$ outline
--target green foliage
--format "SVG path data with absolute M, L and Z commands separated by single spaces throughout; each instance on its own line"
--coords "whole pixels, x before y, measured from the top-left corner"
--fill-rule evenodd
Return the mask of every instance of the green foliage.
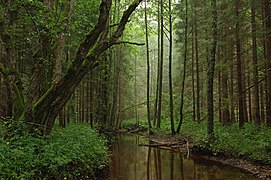
M 51 135 L 44 139 L 30 135 L 26 133 L 8 138 L 8 140 L 0 139 L 0 177 L 6 179 L 23 179 L 39 177 L 60 179 L 58 178 L 73 177 L 91 177 L 95 172 L 95 170 L 103 169 L 108 162 L 107 148 L 105 140 L 97 135 L 96 131 L 91 129 L 85 125 L 71 125 L 64 129 L 56 128 Z
M 144 119 L 139 119 L 139 127 L 136 126 L 136 119 L 134 118 L 130 118 L 132 119 L 129 119 L 122 121 L 122 127 L 126 129 L 131 130 L 138 128 L 143 129 L 148 129 L 148 122 Z
M 218 123 L 215 124 L 215 137 L 213 142 L 209 142 L 206 131 L 207 127 L 205 121 L 200 123 L 189 120 L 185 120 L 183 127 L 182 132 L 191 136 L 194 141 L 195 145 L 201 149 L 210 151 L 215 155 L 219 155 L 239 157 L 243 157 L 250 160 L 257 162 L 261 162 L 267 164 L 271 164 L 271 129 L 269 129 L 263 125 L 258 127 L 253 124 L 246 124 L 244 128 L 240 129 L 237 124 L 230 125 L 226 126 L 221 125 Z
M 266 127 L 266 125 L 257 126 L 253 124 L 246 124 L 243 128 L 239 129 L 238 124 L 235 124 L 224 126 L 218 123 L 215 123 L 215 137 L 210 141 L 207 135 L 207 125 L 206 121 L 193 121 L 187 116 L 184 120 L 181 131 L 182 135 L 183 134 L 189 135 L 193 140 L 195 146 L 195 150 L 204 151 L 210 153 L 214 155 L 222 155 L 228 157 L 240 157 L 256 162 L 267 164 L 271 164 L 271 129 Z M 170 119 L 162 119 L 161 128 L 159 129 L 155 128 L 151 130 L 156 134 L 170 134 Z M 135 123 L 135 119 L 131 119 L 123 121 L 123 127 L 128 128 L 134 127 Z M 147 120 L 140 119 L 140 127 L 147 127 Z M 177 122 L 175 122 L 175 127 L 177 126 Z

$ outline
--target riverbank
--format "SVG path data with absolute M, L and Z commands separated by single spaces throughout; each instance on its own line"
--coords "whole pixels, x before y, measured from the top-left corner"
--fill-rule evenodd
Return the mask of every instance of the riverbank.
M 197 156 L 199 155 L 205 159 L 232 166 L 248 172 L 262 179 L 271 179 L 271 154 L 269 141 L 271 140 L 269 131 L 271 130 L 263 127 L 254 127 L 248 125 L 244 128 L 240 130 L 235 125 L 231 126 L 216 126 L 216 132 L 215 140 L 210 144 L 208 143 L 203 123 L 192 122 L 184 123 L 182 130 L 182 134 L 173 136 L 169 135 L 169 128 L 164 126 L 160 129 L 152 129 L 154 135 L 148 135 L 145 123 L 137 130 L 129 122 L 125 122 L 123 127 L 129 129 L 129 132 L 140 134 L 150 140 L 150 144 L 142 144 L 148 146 L 164 148 L 165 149 L 172 149 L 172 148 L 190 156 Z

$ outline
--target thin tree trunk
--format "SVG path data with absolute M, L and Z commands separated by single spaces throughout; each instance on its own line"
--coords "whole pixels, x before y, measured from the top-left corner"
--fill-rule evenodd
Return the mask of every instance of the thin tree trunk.
M 236 49 L 237 71 L 237 76 L 238 90 L 239 108 L 239 127 L 243 127 L 244 123 L 244 107 L 243 102 L 244 104 L 243 97 L 244 97 L 242 91 L 243 91 L 242 76 L 242 66 L 241 51 L 240 34 L 239 9 L 240 3 L 239 1 L 241 0 L 235 0 L 235 14 L 237 19 L 236 26 L 235 39 L 236 37 Z
M 138 112 L 137 105 L 136 107 L 137 101 L 137 57 L 135 57 L 134 64 L 134 71 L 135 69 L 134 76 L 134 99 L 135 107 L 134 111 L 135 110 L 136 126 L 137 127 L 139 127 Z
M 158 63 L 157 70 L 157 74 L 156 89 L 156 93 L 155 106 L 154 119 L 153 123 L 154 127 L 156 125 L 158 110 L 159 93 L 159 88 L 160 72 L 160 67 L 161 57 L 160 53 L 161 55 L 161 49 L 160 51 L 161 44 L 160 39 L 161 41 L 160 35 L 161 37 L 161 18 L 160 5 L 161 7 L 160 2 L 160 0 L 157 0 L 158 8 L 157 6 L 158 18 L 158 33 L 157 40 L 158 44 L 157 51 L 158 49 L 157 54 L 158 58 L 157 58 L 158 60 L 157 65 Z
M 199 122 L 201 120 L 200 113 L 200 86 L 199 69 L 199 56 L 198 39 L 198 28 L 197 11 L 195 7 L 195 46 L 196 62 L 196 109 L 197 121 Z
M 255 0 L 251 0 L 251 16 L 252 34 L 252 56 L 253 62 L 253 82 L 254 86 L 253 93 L 253 98 L 254 114 L 253 119 L 255 123 L 259 125 L 260 123 L 260 118 L 259 99 L 259 94 L 258 75 L 258 66 L 257 47 L 257 39 L 256 35 L 257 29 L 256 30 L 255 5 Z
M 171 0 L 169 0 L 169 21 L 170 27 L 169 31 L 170 33 L 170 37 L 169 42 L 170 40 L 169 55 L 169 86 L 170 102 L 170 114 L 171 130 L 171 134 L 174 135 L 175 133 L 174 121 L 174 117 L 173 113 L 174 113 L 173 99 L 173 95 L 172 80 L 172 58 L 173 42 L 173 36 L 172 19 L 172 13 Z
M 265 34 L 266 52 L 266 57 L 265 62 L 266 68 L 266 83 L 267 81 L 266 88 L 266 93 L 267 91 L 266 98 L 266 120 L 267 126 L 271 128 L 271 71 L 270 73 L 271 65 L 271 31 L 270 33 L 271 25 L 270 6 L 270 1 L 268 0 L 263 0 L 264 10 L 264 21 L 266 34 Z
M 81 94 L 82 92 L 81 97 L 81 102 L 82 106 L 81 107 L 81 122 L 84 122 L 85 120 L 85 85 L 84 87 L 85 81 L 83 80 L 81 84 L 81 92 L 82 90 Z
M 147 110 L 148 124 L 148 128 L 149 134 L 150 132 L 152 125 L 151 127 L 151 122 L 150 105 L 150 57 L 149 48 L 148 31 L 148 26 L 147 9 L 147 1 L 145 1 L 144 14 L 145 12 L 145 25 L 146 37 L 145 35 L 146 39 L 146 48 L 147 64 Z
M 163 11 L 164 5 L 163 0 L 160 0 L 160 10 L 161 18 L 160 16 L 161 22 L 161 32 L 160 36 L 161 40 L 160 39 L 161 44 L 160 49 L 160 66 L 159 83 L 159 98 L 158 105 L 157 122 L 157 128 L 160 128 L 161 122 L 162 104 L 162 99 L 163 75 L 163 63 L 164 47 L 163 49 L 164 41 L 164 32 L 163 28 L 164 24 L 163 13 L 164 13 Z
M 213 98 L 213 84 L 214 76 L 215 64 L 216 56 L 217 36 L 217 13 L 216 0 L 212 0 L 211 2 L 212 10 L 212 43 L 211 54 L 210 59 L 208 63 L 207 76 L 207 108 L 208 112 L 207 117 L 207 129 L 208 135 L 210 135 L 212 136 L 214 132 L 214 127 L 213 123 L 214 119 Z
M 249 88 L 248 93 L 248 111 L 249 109 L 248 114 L 248 118 L 249 122 L 252 122 L 252 111 L 251 96 L 251 91 Z M 249 70 L 248 72 L 248 78 L 247 76 L 248 87 L 252 86 L 251 85 L 251 79 L 250 81 L 251 74 Z
M 195 82 L 194 67 L 194 58 L 195 60 L 194 53 L 195 53 L 194 50 L 194 24 L 192 27 L 192 40 L 191 38 L 192 44 L 192 48 L 191 46 L 192 52 L 192 56 L 191 54 L 192 58 L 191 57 L 192 64 L 191 68 L 192 78 L 192 89 L 193 105 L 193 120 L 196 120 L 196 108 L 195 99 L 196 101 L 195 96 Z
M 233 52 L 232 54 L 233 50 L 233 49 L 231 45 L 230 44 L 230 48 L 229 51 L 231 60 L 230 63 L 230 111 L 231 117 L 230 121 L 233 122 L 235 122 L 235 106 L 234 89 L 234 65 Z
M 223 124 L 229 124 L 230 122 L 229 102 L 228 93 L 228 70 L 227 68 L 223 68 L 221 75 L 221 79 L 222 95 L 222 120 Z M 227 61 L 227 55 L 229 52 L 227 47 L 225 47 L 224 51 L 223 66 L 226 67 L 227 67 L 228 62 Z
M 218 68 L 218 116 L 219 122 L 223 123 L 222 122 L 222 93 L 221 88 L 222 90 L 221 86 L 222 82 L 221 84 L 221 64 Z M 218 63 L 220 63 L 221 56 L 220 47 L 218 50 L 217 59 Z
M 184 45 L 184 54 L 183 71 L 182 84 L 181 95 L 180 110 L 179 114 L 180 116 L 179 123 L 177 129 L 177 133 L 180 133 L 181 126 L 183 121 L 183 113 L 184 97 L 185 84 L 186 74 L 186 67 L 187 59 L 188 43 L 188 2 L 189 1 L 185 0 L 185 30 L 184 34 L 185 38 Z
M 261 122 L 265 122 L 265 108 L 264 103 L 265 105 L 264 100 L 264 95 L 263 84 L 261 84 L 259 88 L 260 88 L 260 106 L 261 104 L 260 111 L 260 118 Z

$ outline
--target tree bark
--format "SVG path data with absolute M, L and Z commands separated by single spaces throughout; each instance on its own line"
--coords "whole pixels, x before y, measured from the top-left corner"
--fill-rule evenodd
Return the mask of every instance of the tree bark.
M 184 43 L 184 53 L 183 72 L 182 82 L 181 97 L 180 108 L 179 117 L 180 115 L 179 123 L 177 129 L 177 133 L 180 133 L 181 126 L 183 121 L 183 114 L 184 96 L 185 85 L 186 75 L 186 66 L 187 60 L 188 42 L 188 4 L 187 0 L 185 0 L 185 22 Z
M 266 57 L 265 61 L 266 79 L 266 93 L 267 91 L 266 98 L 266 120 L 267 126 L 271 128 L 271 71 L 271 30 L 270 32 L 271 26 L 270 7 L 270 1 L 268 0 L 263 0 L 264 13 L 264 17 L 265 31 L 266 31 L 265 35 Z
M 195 47 L 196 63 L 196 111 L 197 121 L 199 122 L 201 120 L 200 113 L 200 86 L 199 69 L 199 55 L 198 38 L 198 28 L 197 11 L 195 7 L 195 27 L 194 25 L 195 29 Z
M 255 5 L 255 0 L 251 0 L 251 16 L 252 34 L 252 51 L 253 69 L 253 81 L 254 85 L 253 94 L 253 103 L 254 109 L 253 118 L 255 123 L 259 125 L 260 123 L 260 119 L 259 98 L 259 94 L 258 75 L 258 66 L 257 47 L 257 39 L 256 35 L 257 29 L 256 30 Z
M 243 127 L 244 123 L 244 107 L 243 102 L 244 104 L 243 96 L 244 98 L 242 91 L 243 91 L 242 76 L 242 66 L 241 51 L 240 34 L 239 9 L 240 3 L 239 1 L 241 0 L 235 0 L 235 13 L 237 20 L 235 30 L 236 30 L 235 34 L 236 46 L 236 51 L 237 69 L 237 78 L 238 90 L 239 108 L 239 127 Z
M 161 18 L 160 5 L 161 7 L 160 2 L 160 0 L 157 0 L 157 4 L 158 4 L 157 8 L 158 16 L 158 29 L 157 34 L 158 32 L 157 39 L 158 44 L 157 49 L 157 56 L 158 56 L 157 60 L 158 60 L 157 64 L 158 64 L 157 68 L 157 72 L 156 89 L 156 94 L 154 114 L 154 118 L 153 125 L 155 126 L 157 122 L 158 107 L 159 95 L 159 88 L 160 72 L 160 68 L 161 54 L 160 56 L 161 51 L 160 46 L 161 48 L 161 41 L 160 43 L 161 37 L 160 39 L 161 33 Z
M 169 42 L 170 40 L 169 55 L 169 85 L 170 103 L 170 116 L 171 130 L 171 134 L 173 135 L 175 134 L 174 119 L 174 114 L 173 116 L 174 110 L 173 96 L 172 79 L 172 59 L 173 41 L 173 36 L 172 19 L 172 13 L 171 0 L 169 0 L 169 24 L 170 26 L 169 31 L 170 35 Z M 187 0 L 186 1 L 187 3 Z
M 207 76 L 207 97 L 208 95 L 207 102 L 207 108 L 208 112 L 207 117 L 207 129 L 208 135 L 210 135 L 212 136 L 214 132 L 214 127 L 213 123 L 214 119 L 213 98 L 213 84 L 214 76 L 215 64 L 216 56 L 217 36 L 217 13 L 216 0 L 212 0 L 211 2 L 212 10 L 212 43 L 211 54 L 210 59 L 208 63 Z
M 160 14 L 161 26 L 160 40 L 161 44 L 160 49 L 160 62 L 159 84 L 159 89 L 158 104 L 157 121 L 157 128 L 160 128 L 161 123 L 162 105 L 162 98 L 163 80 L 163 63 L 164 47 L 163 49 L 164 43 L 164 19 L 163 15 L 164 11 L 164 4 L 163 0 L 160 0 Z
M 112 4 L 111 0 L 102 0 L 100 7 L 100 14 L 97 22 L 94 28 L 88 33 L 83 41 L 80 45 L 71 66 L 70 67 L 65 75 L 58 83 L 54 83 L 40 99 L 35 103 L 31 109 L 26 112 L 25 116 L 28 123 L 33 124 L 29 128 L 30 132 L 37 132 L 45 135 L 50 133 L 56 117 L 59 112 L 69 99 L 76 88 L 87 72 L 91 70 L 98 65 L 97 61 L 99 56 L 106 50 L 117 42 L 118 38 L 122 35 L 125 26 L 130 16 L 142 0 L 138 0 L 133 2 L 124 13 L 120 21 L 116 30 L 111 37 L 107 38 L 104 33 L 107 27 L 103 25 L 107 23 L 109 16 L 109 12 Z
M 147 65 L 147 109 L 148 125 L 148 129 L 150 133 L 150 131 L 152 126 L 151 125 L 151 116 L 150 112 L 151 114 L 150 107 L 150 56 L 149 47 L 148 30 L 148 25 L 147 8 L 147 1 L 145 1 L 144 13 L 145 17 L 145 28 L 146 36 L 145 34 L 146 42 L 146 49 Z

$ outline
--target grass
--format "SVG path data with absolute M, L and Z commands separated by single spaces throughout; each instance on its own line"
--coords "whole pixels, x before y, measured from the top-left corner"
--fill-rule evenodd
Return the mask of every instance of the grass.
M 207 125 L 205 120 L 199 123 L 189 119 L 185 119 L 181 129 L 181 133 L 188 135 L 193 139 L 193 142 L 196 148 L 203 151 L 207 151 L 215 155 L 221 155 L 229 157 L 239 157 L 247 159 L 251 161 L 266 164 L 271 165 L 271 129 L 266 127 L 266 125 L 257 126 L 248 122 L 244 127 L 240 129 L 237 124 L 228 125 L 224 126 L 219 123 L 215 123 L 215 136 L 214 140 L 210 144 L 207 134 Z M 156 134 L 170 134 L 170 123 L 169 119 L 164 119 L 161 124 L 161 129 L 153 128 L 152 131 Z M 123 121 L 123 127 L 130 127 L 136 122 L 132 119 Z M 140 120 L 140 127 L 147 128 L 147 120 Z M 177 122 L 174 127 L 177 128 Z
M 10 137 L 5 140 L 0 138 L 0 179 L 30 179 L 41 177 L 44 179 L 58 179 L 78 177 L 87 178 L 93 176 L 96 171 L 104 168 L 108 162 L 108 151 L 105 139 L 99 136 L 96 131 L 83 124 L 79 125 L 71 125 L 64 129 L 59 128 L 55 128 L 51 134 L 44 139 L 32 136 L 26 133 L 19 134 Z M 2 126 L 0 130 L 4 130 Z

